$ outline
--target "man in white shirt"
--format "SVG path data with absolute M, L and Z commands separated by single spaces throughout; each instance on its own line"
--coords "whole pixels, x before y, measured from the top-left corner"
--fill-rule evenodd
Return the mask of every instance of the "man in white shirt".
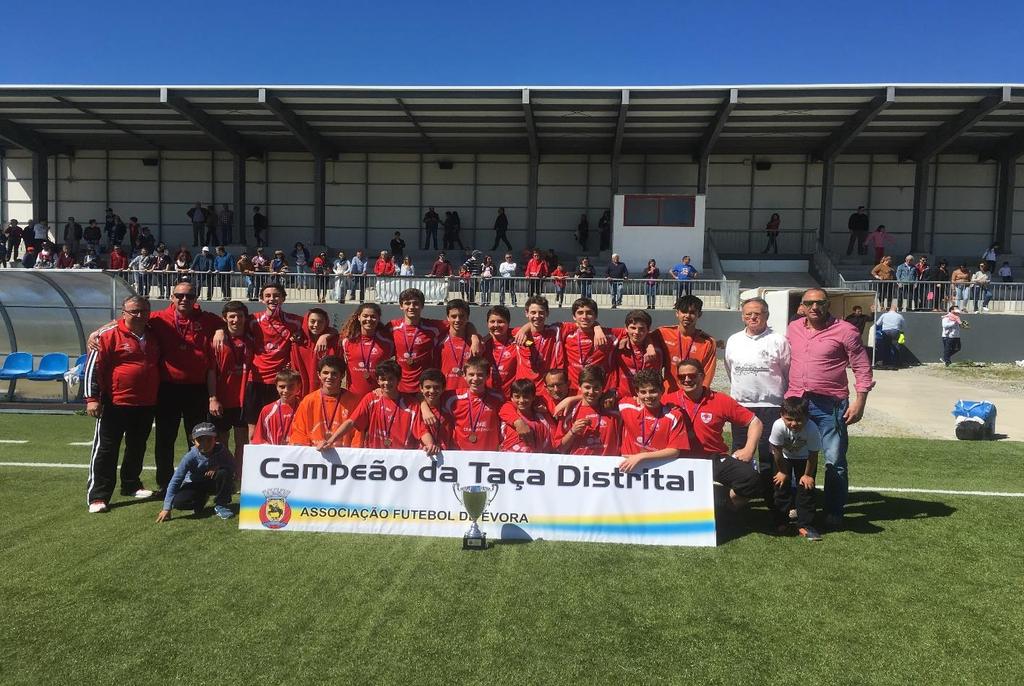
M 335 276 L 334 293 L 335 298 L 338 303 L 344 303 L 346 290 L 347 290 L 348 278 L 351 274 L 351 264 L 346 256 L 344 251 L 340 251 L 337 258 L 333 262 L 333 272 Z
M 725 369 L 731 383 L 730 394 L 735 400 L 755 414 L 765 427 L 771 427 L 780 416 L 780 408 L 788 383 L 791 355 L 789 343 L 785 336 L 774 332 L 767 324 L 769 309 L 765 300 L 757 297 L 742 302 L 741 311 L 745 329 L 728 337 L 725 348 Z M 758 448 L 761 474 L 772 473 L 773 454 L 768 439 L 769 431 L 763 431 Z M 746 443 L 746 427 L 733 426 L 733 451 Z
M 41 220 L 33 226 L 35 246 L 38 254 L 43 247 L 43 243 L 49 240 L 49 231 L 48 222 L 45 220 Z
M 514 261 L 511 252 L 505 255 L 504 261 L 499 264 L 498 269 L 499 275 L 502 280 L 500 287 L 500 305 L 505 305 L 506 292 L 511 297 L 511 306 L 516 307 L 516 294 L 514 286 L 515 282 L 514 278 L 516 273 L 517 265 Z
M 879 345 L 878 353 L 881 358 L 877 366 L 899 366 L 901 357 L 899 339 L 905 328 L 905 319 L 893 306 L 890 310 L 879 316 L 876 322 L 876 328 Z

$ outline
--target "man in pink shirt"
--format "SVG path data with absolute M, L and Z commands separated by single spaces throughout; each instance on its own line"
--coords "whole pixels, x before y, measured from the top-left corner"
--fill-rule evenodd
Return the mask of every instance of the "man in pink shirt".
M 791 366 L 786 397 L 800 396 L 808 400 L 810 417 L 820 430 L 826 466 L 824 487 L 826 523 L 830 529 L 840 529 L 849 486 L 847 469 L 848 427 L 862 418 L 868 392 L 873 384 L 871 365 L 856 327 L 829 314 L 829 299 L 823 289 L 811 289 L 804 292 L 801 303 L 805 316 L 797 319 L 788 326 L 787 335 L 791 349 Z M 853 368 L 856 396 L 851 402 L 846 371 L 847 367 Z

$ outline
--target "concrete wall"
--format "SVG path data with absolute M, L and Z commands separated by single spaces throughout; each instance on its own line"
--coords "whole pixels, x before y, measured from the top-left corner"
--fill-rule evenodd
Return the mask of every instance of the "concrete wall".
M 352 154 L 326 163 L 326 218 L 328 243 L 333 247 L 381 249 L 395 230 L 401 230 L 411 245 L 426 206 L 459 211 L 465 242 L 489 248 L 497 207 L 506 207 L 513 245 L 524 247 L 527 218 L 529 163 L 527 155 L 454 155 Z M 101 219 L 108 203 L 125 218 L 134 214 L 171 244 L 192 238 L 185 212 L 195 201 L 231 202 L 231 157 L 225 153 L 163 152 L 160 167 L 142 165 L 141 159 L 154 153 L 123 151 L 81 151 L 73 158 L 51 158 L 50 217 L 61 222 L 67 216 Z M 762 230 L 772 212 L 779 212 L 783 231 L 782 251 L 798 244 L 792 231 L 816 232 L 819 221 L 821 166 L 800 155 L 716 155 L 711 160 L 706 220 L 722 252 L 760 250 L 764 241 Z M 994 228 L 996 165 L 967 156 L 942 155 L 934 162 L 927 227 L 934 232 L 934 253 L 949 255 L 978 255 L 989 242 Z M 572 234 L 581 214 L 587 213 L 591 224 L 591 253 L 597 242 L 596 219 L 610 204 L 611 182 L 610 157 L 598 155 L 542 155 L 538 173 L 537 243 L 564 252 L 577 253 Z M 883 222 L 897 238 L 896 253 L 909 248 L 915 165 L 882 155 L 846 155 L 837 161 L 831 246 L 845 248 L 847 218 L 860 203 L 868 207 L 872 226 Z M 274 244 L 313 243 L 313 164 L 309 155 L 281 153 L 247 163 L 247 217 L 253 205 L 266 206 Z M 620 161 L 619 192 L 696 193 L 697 165 L 686 155 L 626 155 Z M 6 200 L 0 218 L 28 219 L 31 214 L 31 157 L 22 150 L 9 150 L 6 159 Z M 1024 241 L 1024 168 L 1019 168 L 1016 192 L 1015 241 Z M 438 169 L 440 156 L 455 163 L 452 170 Z M 769 170 L 756 171 L 757 161 L 772 163 Z

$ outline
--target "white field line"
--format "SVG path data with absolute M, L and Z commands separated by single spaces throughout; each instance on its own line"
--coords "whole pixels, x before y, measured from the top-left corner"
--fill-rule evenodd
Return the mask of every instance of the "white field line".
M 89 446 L 93 445 L 93 441 L 83 441 L 81 442 L 69 442 L 68 445 L 71 446 Z
M 993 497 L 1009 497 L 1024 498 L 1024 492 L 967 491 L 940 489 L 924 489 L 872 486 L 860 486 L 858 487 L 850 487 L 850 491 L 885 492 L 923 494 L 932 494 L 966 496 Z M 63 463 L 15 462 L 0 462 L 0 467 L 24 467 L 57 468 L 89 469 L 89 464 Z M 154 466 L 144 466 L 145 470 L 155 470 Z
M 25 440 L 1 439 L 0 440 L 0 444 L 26 444 L 30 441 Z

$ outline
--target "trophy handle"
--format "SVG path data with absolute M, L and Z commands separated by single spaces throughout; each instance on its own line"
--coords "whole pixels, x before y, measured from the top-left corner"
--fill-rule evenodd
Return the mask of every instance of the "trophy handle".
M 452 486 L 454 496 L 455 496 L 457 501 L 461 507 L 464 504 L 460 495 L 460 488 L 458 483 L 454 483 Z
M 492 496 L 488 499 L 487 504 L 488 508 L 490 506 L 497 494 L 499 487 L 497 484 L 494 484 L 492 489 Z

